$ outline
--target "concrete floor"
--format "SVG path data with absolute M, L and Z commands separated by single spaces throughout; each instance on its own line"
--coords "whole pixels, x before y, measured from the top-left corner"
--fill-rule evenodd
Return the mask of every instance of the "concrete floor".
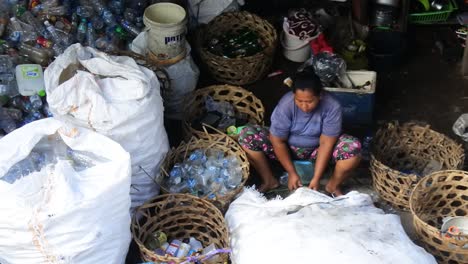
M 451 129 L 453 124 L 460 114 L 468 112 L 468 80 L 462 78 L 460 72 L 460 63 L 446 60 L 435 47 L 433 37 L 434 27 L 418 27 L 409 29 L 408 40 L 409 45 L 408 54 L 401 66 L 387 74 L 379 71 L 374 118 L 374 123 L 368 126 L 348 128 L 355 136 L 361 137 L 366 133 L 373 131 L 386 121 L 394 120 L 405 121 L 416 121 L 429 124 L 435 130 L 445 134 L 461 143 L 463 142 L 455 136 Z M 279 51 L 271 71 L 282 70 L 284 74 L 274 77 L 261 80 L 253 84 L 244 86 L 255 94 L 264 104 L 266 111 L 265 122 L 269 125 L 269 117 L 277 102 L 286 91 L 281 88 L 282 81 L 298 68 L 300 64 L 286 61 Z M 345 188 L 349 190 L 354 189 L 371 194 L 378 201 L 377 197 L 371 186 L 372 181 L 368 168 L 368 164 L 364 162 L 355 175 L 356 180 L 349 181 Z M 180 140 L 179 122 L 167 122 L 167 128 L 171 141 L 171 145 L 176 146 Z M 402 212 L 396 212 L 400 214 L 403 225 L 408 234 L 412 239 L 416 239 L 412 225 L 411 214 Z M 202 87 L 217 83 L 202 71 L 198 87 Z M 133 246 L 127 263 L 136 263 L 135 254 L 138 250 Z M 388 206 L 384 209 L 394 213 Z

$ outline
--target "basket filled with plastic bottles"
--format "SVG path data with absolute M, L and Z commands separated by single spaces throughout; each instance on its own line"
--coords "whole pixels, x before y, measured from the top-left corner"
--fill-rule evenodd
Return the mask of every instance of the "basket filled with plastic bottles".
M 188 194 L 165 194 L 153 198 L 138 208 L 132 222 L 131 229 L 134 239 L 140 250 L 141 258 L 145 261 L 156 263 L 201 263 L 220 264 L 227 263 L 229 254 L 229 243 L 227 226 L 221 212 L 210 202 Z
M 464 161 L 464 152 L 463 147 L 448 137 L 433 130 L 427 125 L 422 125 L 410 122 L 402 124 L 391 122 L 377 131 L 372 147 L 370 169 L 373 179 L 373 186 L 381 198 L 399 209 L 408 211 L 410 195 L 417 183 L 426 176 L 436 171 L 445 170 L 462 169 Z
M 211 136 L 216 136 L 218 132 L 226 133 L 235 139 L 244 125 L 252 124 L 264 125 L 264 114 L 265 110 L 262 102 L 252 92 L 237 86 L 225 85 L 215 85 L 196 90 L 187 98 L 184 111 L 185 112 L 183 126 L 183 130 L 186 138 L 193 136 L 200 138 L 206 137 L 207 133 L 211 133 Z
M 158 180 L 162 193 L 188 193 L 209 201 L 216 205 L 221 211 L 225 211 L 231 202 L 242 189 L 249 175 L 249 163 L 246 154 L 239 144 L 227 135 L 220 134 L 215 136 L 208 135 L 204 138 L 199 138 L 193 137 L 187 142 L 183 142 L 177 147 L 169 151 L 161 166 L 161 171 Z
M 242 85 L 252 83 L 264 77 L 269 71 L 273 61 L 274 54 L 277 44 L 277 33 L 273 26 L 267 21 L 254 14 L 244 11 L 238 12 L 229 12 L 223 13 L 212 20 L 206 26 L 202 26 L 197 30 L 196 37 L 196 46 L 202 60 L 210 74 L 218 81 L 235 85 Z

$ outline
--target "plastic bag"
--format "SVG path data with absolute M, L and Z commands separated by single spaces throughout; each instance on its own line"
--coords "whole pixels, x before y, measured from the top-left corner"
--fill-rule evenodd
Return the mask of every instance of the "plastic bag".
M 74 127 L 65 127 L 64 124 L 54 119 L 44 119 L 24 126 L 3 137 L 0 141 L 0 149 L 9 151 L 0 151 L 0 209 L 2 213 L 0 217 L 0 263 L 5 264 L 14 263 L 31 264 L 45 263 L 90 264 L 100 263 L 104 260 L 109 263 L 125 263 L 125 259 L 131 239 L 130 227 L 130 156 L 120 145 L 106 137 L 86 129 Z M 89 159 L 94 165 L 79 170 L 65 159 L 54 163 L 45 162 L 38 171 L 34 171 L 20 178 L 13 179 L 9 182 L 3 178 L 16 165 L 30 155 L 33 149 L 40 152 L 51 149 L 46 143 L 41 150 L 39 144 L 51 141 L 55 137 L 60 138 L 63 145 Z
M 79 43 L 71 46 L 61 55 L 46 69 L 44 76 L 48 102 L 54 117 L 67 123 L 89 128 L 109 137 L 120 144 L 130 153 L 132 162 L 132 210 L 160 192 L 155 180 L 159 172 L 159 167 L 169 148 L 168 138 L 164 126 L 164 111 L 159 84 L 154 72 L 138 65 L 132 58 L 123 56 L 111 56 L 89 47 L 82 47 Z
M 406 234 L 397 215 L 385 214 L 379 209 L 373 206 L 372 200 L 368 195 L 352 192 L 334 199 L 315 191 L 305 188 L 301 188 L 283 200 L 279 199 L 267 201 L 260 193 L 253 189 L 244 189 L 243 193 L 231 204 L 225 216 L 230 233 L 230 239 L 232 251 L 231 259 L 233 264 L 267 263 L 272 264 L 295 263 L 337 263 L 360 264 L 367 263 L 398 264 L 402 263 L 409 264 L 436 264 L 435 258 L 413 243 Z
M 459 136 L 466 142 L 468 142 L 468 114 L 462 114 L 456 121 L 453 126 L 453 128 L 452 128 L 454 133 Z

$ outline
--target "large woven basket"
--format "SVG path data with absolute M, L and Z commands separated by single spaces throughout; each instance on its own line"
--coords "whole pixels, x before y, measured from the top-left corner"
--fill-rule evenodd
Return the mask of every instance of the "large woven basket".
M 400 125 L 397 123 L 389 123 L 378 131 L 375 136 L 372 151 L 370 168 L 373 178 L 373 184 L 374 188 L 385 201 L 402 210 L 409 210 L 409 199 L 411 192 L 421 177 L 411 172 L 414 171 L 422 172 L 425 166 L 432 160 L 442 163 L 442 169 L 461 169 L 464 161 L 464 151 L 462 146 L 445 136 L 430 129 L 429 126 L 424 126 L 413 123 L 407 123 Z
M 131 226 L 133 237 L 139 247 L 143 261 L 151 261 L 157 263 L 181 263 L 187 260 L 187 258 L 166 257 L 157 255 L 152 251 L 145 247 L 144 243 L 149 235 L 157 231 L 163 231 L 168 237 L 177 239 L 193 237 L 203 243 L 204 248 L 213 243 L 217 249 L 225 249 L 229 247 L 228 233 L 225 221 L 220 211 L 212 204 L 197 197 L 186 194 L 167 194 L 158 196 L 142 205 L 137 210 Z M 223 260 L 215 263 L 226 263 L 229 255 L 226 254 L 220 255 Z M 199 256 L 202 259 L 206 256 Z
M 255 124 L 264 125 L 264 116 L 265 110 L 261 100 L 256 97 L 253 93 L 240 87 L 228 85 L 215 85 L 194 91 L 187 100 L 184 117 L 183 127 L 185 138 L 190 138 L 192 135 L 201 138 L 206 137 L 207 132 L 194 129 L 191 125 L 193 121 L 204 113 L 205 105 L 205 96 L 211 96 L 216 101 L 225 101 L 231 103 L 239 113 L 245 114 L 248 118 L 248 123 Z
M 468 234 L 463 234 L 451 236 L 447 236 L 441 233 L 442 221 L 444 217 L 464 216 L 468 217 L 468 173 L 463 171 L 451 170 L 446 171 L 440 171 L 427 176 L 418 183 L 411 194 L 410 205 L 416 232 L 427 250 L 436 257 L 439 263 L 458 264 L 464 264 L 468 263 Z
M 270 23 L 256 15 L 245 11 L 239 12 L 226 12 L 216 17 L 205 26 L 200 27 L 197 31 L 196 40 L 197 49 L 203 62 L 215 80 L 225 83 L 239 85 L 243 85 L 252 83 L 262 78 L 267 74 L 271 67 L 277 43 L 277 32 Z M 227 58 L 215 55 L 210 52 L 205 48 L 206 42 L 214 37 L 218 37 L 231 30 L 235 31 L 246 27 L 256 32 L 259 36 L 262 45 L 264 50 L 252 56 L 240 58 Z
M 224 151 L 225 154 L 232 155 L 237 157 L 242 170 L 242 180 L 240 185 L 235 189 L 222 196 L 218 195 L 213 199 L 206 197 L 200 197 L 211 202 L 222 211 L 226 211 L 228 206 L 235 197 L 243 188 L 248 178 L 250 169 L 248 159 L 244 151 L 239 144 L 227 135 L 215 136 L 211 137 L 209 134 L 206 138 L 200 138 L 192 137 L 187 143 L 183 142 L 176 148 L 171 149 L 164 160 L 160 168 L 161 170 L 160 176 L 158 179 L 163 193 L 169 193 L 169 191 L 162 182 L 168 175 L 174 164 L 185 161 L 184 160 L 189 156 L 191 152 L 197 149 L 202 149 L 206 150 L 211 149 L 218 149 Z

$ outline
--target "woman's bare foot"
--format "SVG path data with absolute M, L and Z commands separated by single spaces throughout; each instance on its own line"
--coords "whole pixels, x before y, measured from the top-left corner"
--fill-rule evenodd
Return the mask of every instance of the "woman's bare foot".
M 325 190 L 329 193 L 334 197 L 336 197 L 344 195 L 341 191 L 341 189 L 337 187 L 333 188 L 329 185 L 331 184 L 327 184 L 325 187 Z
M 279 187 L 280 186 L 279 182 L 275 179 L 274 181 L 262 183 L 258 189 L 259 192 L 264 193 L 265 193 L 271 190 Z

